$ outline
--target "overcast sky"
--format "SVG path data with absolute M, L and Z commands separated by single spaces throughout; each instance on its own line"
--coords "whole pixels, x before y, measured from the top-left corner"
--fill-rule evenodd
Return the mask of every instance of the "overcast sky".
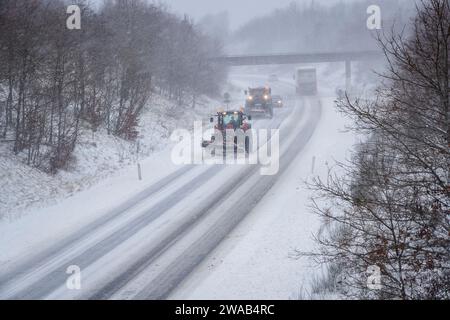
M 313 1 L 317 3 L 330 5 L 342 1 L 358 1 L 356 0 L 146 0 L 150 2 L 161 3 L 167 4 L 172 11 L 181 15 L 186 14 L 198 21 L 204 16 L 208 14 L 215 14 L 227 11 L 229 15 L 230 23 L 230 27 L 234 30 L 241 26 L 254 17 L 265 15 L 277 8 L 282 8 L 287 6 L 293 2 L 300 4 L 309 4 Z M 88 2 L 96 6 L 104 2 L 102 0 L 88 0 Z
M 197 20 L 209 13 L 216 13 L 224 11 L 228 11 L 230 19 L 230 27 L 234 30 L 255 16 L 260 16 L 268 13 L 277 8 L 285 7 L 293 2 L 310 4 L 312 0 L 238 0 L 161 0 L 160 2 L 166 3 L 175 11 L 181 14 L 185 13 Z M 317 3 L 328 3 L 335 2 L 338 0 L 313 0 Z
M 336 2 L 340 0 L 255 0 L 161 0 L 158 2 L 166 3 L 174 11 L 180 14 L 186 13 L 197 21 L 205 15 L 207 14 L 228 11 L 230 20 L 230 27 L 234 30 L 255 16 L 260 16 L 269 13 L 275 9 L 287 6 L 292 2 L 309 4 L 313 1 L 326 4 Z M 353 1 L 351 0 L 342 0 L 345 1 Z

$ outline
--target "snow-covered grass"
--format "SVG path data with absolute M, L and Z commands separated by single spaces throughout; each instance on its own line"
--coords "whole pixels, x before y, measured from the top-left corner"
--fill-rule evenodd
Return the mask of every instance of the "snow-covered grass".
M 187 107 L 179 108 L 172 102 L 155 95 L 149 103 L 140 120 L 139 127 L 140 136 L 139 143 L 127 141 L 108 134 L 104 128 L 94 133 L 88 129 L 81 130 L 78 143 L 73 155 L 73 159 L 66 170 L 61 170 L 55 175 L 50 175 L 24 164 L 20 157 L 13 154 L 11 144 L 0 142 L 0 220 L 13 220 L 47 206 L 54 204 L 63 199 L 73 195 L 94 185 L 108 177 L 114 175 L 122 168 L 133 165 L 136 161 L 144 159 L 166 147 L 171 133 L 176 128 L 185 128 L 190 129 L 194 120 L 202 119 L 218 106 L 218 102 L 204 97 L 195 109 Z

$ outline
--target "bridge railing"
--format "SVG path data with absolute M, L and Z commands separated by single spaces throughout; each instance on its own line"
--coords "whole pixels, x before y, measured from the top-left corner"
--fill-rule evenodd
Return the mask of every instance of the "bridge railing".
M 210 58 L 212 61 L 230 66 L 260 65 L 273 64 L 285 64 L 308 63 L 313 63 L 354 61 L 377 60 L 383 56 L 381 51 L 369 50 L 365 51 L 332 52 L 306 53 L 286 53 L 262 55 L 230 55 Z

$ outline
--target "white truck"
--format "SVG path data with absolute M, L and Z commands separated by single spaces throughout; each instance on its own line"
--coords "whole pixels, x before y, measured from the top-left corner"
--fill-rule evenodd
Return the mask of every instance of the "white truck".
M 297 95 L 304 96 L 313 96 L 317 94 L 317 76 L 315 68 L 300 68 L 302 69 L 297 69 L 295 78 L 296 82 L 296 91 Z

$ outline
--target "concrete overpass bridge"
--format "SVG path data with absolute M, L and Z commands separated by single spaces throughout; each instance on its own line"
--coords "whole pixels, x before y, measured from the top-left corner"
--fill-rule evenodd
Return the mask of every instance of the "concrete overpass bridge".
M 285 64 L 321 63 L 330 62 L 345 62 L 346 82 L 346 87 L 350 89 L 351 81 L 351 61 L 369 61 L 378 60 L 383 57 L 382 52 L 378 51 L 368 51 L 329 52 L 309 53 L 290 53 L 280 54 L 258 55 L 231 55 L 212 58 L 213 61 L 227 66 L 251 66 L 262 65 Z

